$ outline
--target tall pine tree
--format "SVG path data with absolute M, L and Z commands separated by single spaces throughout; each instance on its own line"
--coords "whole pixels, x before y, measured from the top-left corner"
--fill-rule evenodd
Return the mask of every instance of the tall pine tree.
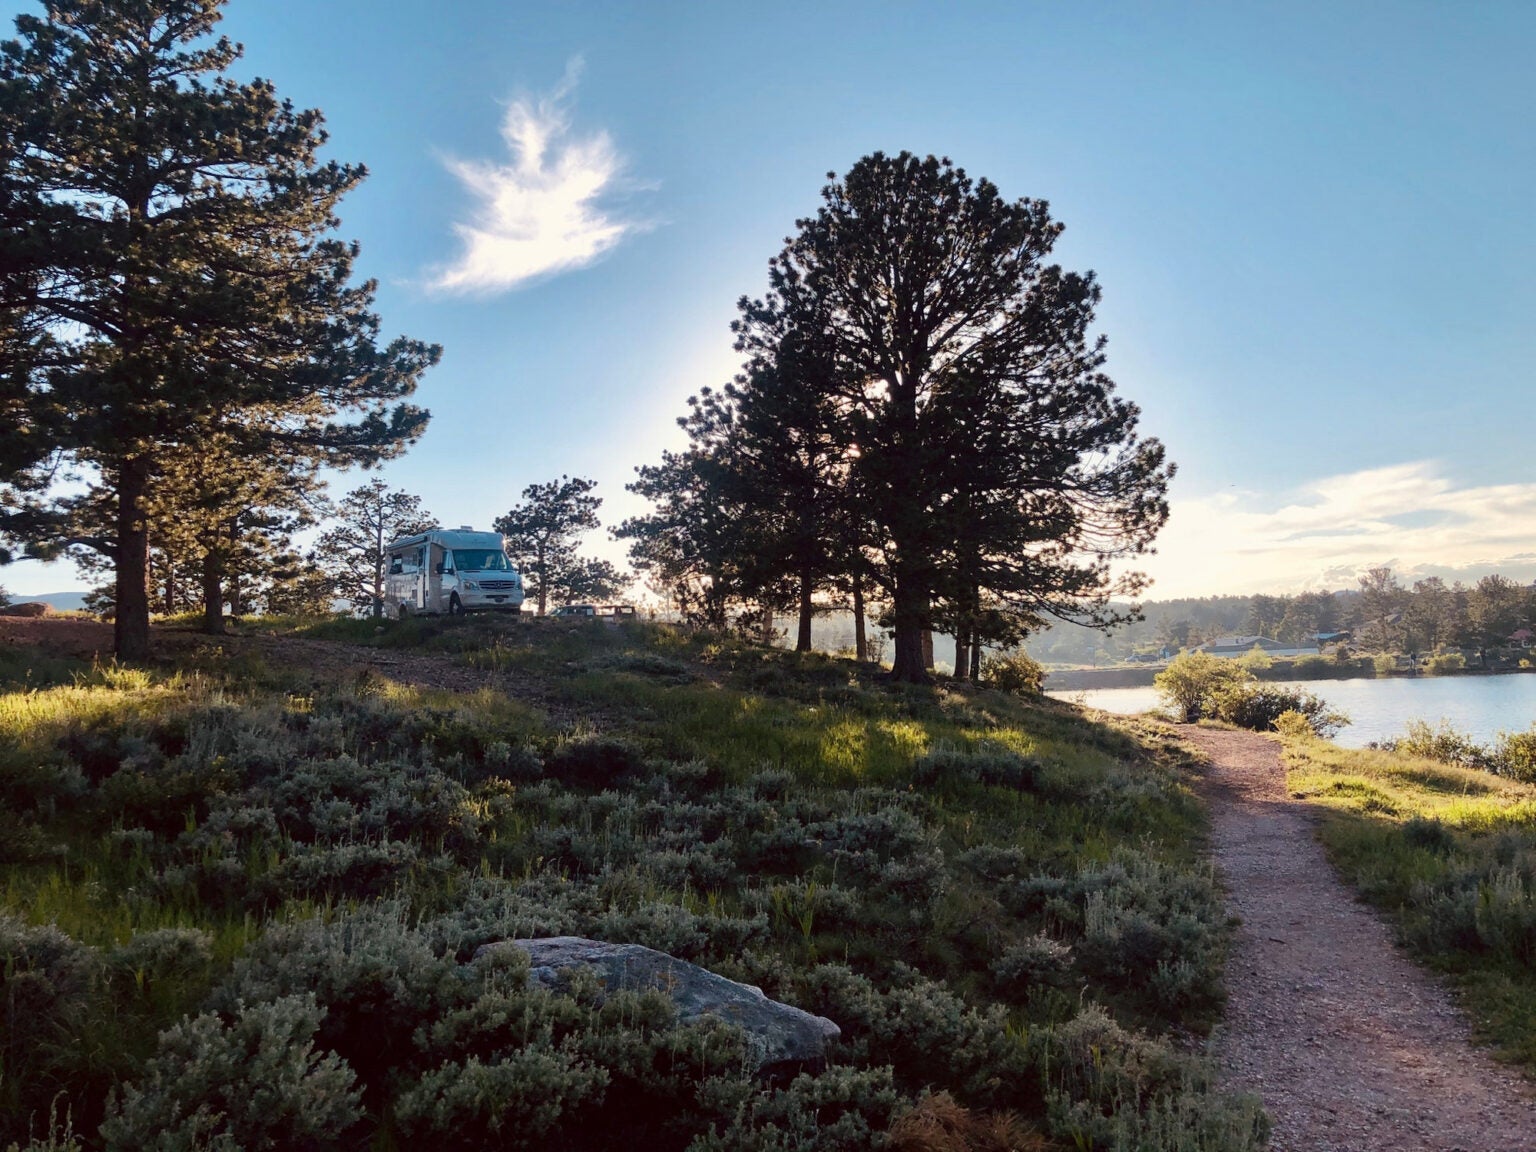
M 25 270 L 4 288 L 6 404 L 19 404 L 33 442 L 0 444 L 0 465 L 13 468 L 52 451 L 94 471 L 110 497 L 114 519 L 106 551 L 116 571 L 116 648 L 126 658 L 148 653 L 149 491 L 168 454 L 215 431 L 230 438 L 235 453 L 311 462 L 370 464 L 401 452 L 425 427 L 427 412 L 404 402 L 439 349 L 403 338 L 381 347 L 372 282 L 350 283 L 357 246 L 333 238 L 338 200 L 365 176 L 364 169 L 317 158 L 326 137 L 319 112 L 297 110 L 262 79 L 240 84 L 226 75 L 241 49 L 213 33 L 224 0 L 45 0 L 43 16 L 18 16 L 19 38 L 0 46 L 0 133 L 5 140 L 4 208 L 16 225 L 0 236 L 0 267 Z M 34 521 L 27 529 L 46 546 L 46 529 Z
M 1137 436 L 1138 408 L 1118 397 L 1103 370 L 1103 340 L 1088 335 L 1100 292 L 1092 276 L 1067 272 L 1047 261 L 1061 229 L 1042 200 L 1005 201 L 990 181 L 974 181 L 946 160 L 875 153 L 826 186 L 819 214 L 804 221 L 770 271 L 771 297 L 790 310 L 789 325 L 807 325 L 835 344 L 839 365 L 827 376 L 850 447 L 851 486 L 876 532 L 880 564 L 872 571 L 891 601 L 897 679 L 926 680 L 923 635 L 943 616 L 942 601 L 979 626 L 986 597 L 1006 606 L 1025 627 L 1044 614 L 1092 623 L 1112 622 L 1111 595 L 1135 593 L 1143 582 L 1134 574 L 1114 574 L 1113 561 L 1144 551 L 1167 518 L 1166 487 L 1172 473 L 1159 442 Z

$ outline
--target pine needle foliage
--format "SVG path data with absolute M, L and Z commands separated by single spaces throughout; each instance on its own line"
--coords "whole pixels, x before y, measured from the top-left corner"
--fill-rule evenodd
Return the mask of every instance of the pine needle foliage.
M 110 498 L 110 531 L 83 539 L 36 509 L 20 526 L 47 548 L 80 543 L 107 554 L 116 570 L 116 647 L 125 658 L 148 653 L 148 492 L 169 451 L 215 432 L 230 437 L 237 453 L 301 462 L 370 463 L 394 455 L 421 433 L 428 414 L 405 401 L 439 349 L 407 338 L 380 345 L 373 282 L 352 283 L 357 246 L 334 237 L 338 201 L 366 176 L 363 167 L 321 159 L 322 116 L 280 99 L 269 81 L 238 82 L 227 75 L 241 48 L 215 33 L 224 0 L 47 0 L 42 14 L 17 16 L 18 37 L 0 46 L 0 123 L 10 224 L 0 238 L 0 266 L 24 269 L 0 310 L 11 316 L 2 375 L 32 441 L 29 452 L 0 451 L 18 464 L 44 452 L 62 455 L 96 476 Z

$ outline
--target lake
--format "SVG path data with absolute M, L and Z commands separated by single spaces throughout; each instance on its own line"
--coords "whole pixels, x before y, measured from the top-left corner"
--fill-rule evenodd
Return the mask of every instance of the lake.
M 1300 688 L 1316 693 L 1333 707 L 1347 714 L 1353 722 L 1334 738 L 1338 744 L 1353 748 L 1402 735 L 1409 720 L 1418 719 L 1434 723 L 1444 718 L 1480 742 L 1492 742 L 1497 732 L 1527 730 L 1536 720 L 1536 675 L 1513 674 L 1492 676 L 1468 676 L 1272 682 L 1274 686 Z M 1114 713 L 1131 714 L 1158 709 L 1160 701 L 1155 687 L 1142 687 L 1053 692 L 1051 696 Z

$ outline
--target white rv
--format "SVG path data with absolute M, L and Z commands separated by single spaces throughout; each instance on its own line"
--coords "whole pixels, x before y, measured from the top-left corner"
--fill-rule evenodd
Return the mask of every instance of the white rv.
M 387 567 L 384 610 L 391 616 L 434 614 L 461 615 L 469 611 L 494 610 L 520 612 L 524 597 L 523 581 L 505 554 L 502 535 L 463 528 L 456 531 L 433 530 L 396 541 L 386 547 Z

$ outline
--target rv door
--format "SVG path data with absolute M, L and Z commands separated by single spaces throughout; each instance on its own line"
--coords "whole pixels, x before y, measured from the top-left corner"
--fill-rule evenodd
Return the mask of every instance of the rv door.
M 442 570 L 447 551 L 439 544 L 433 543 L 428 546 L 427 562 L 424 575 L 428 582 L 427 603 L 431 611 L 438 613 L 447 612 L 447 606 L 443 593 L 443 575 Z

